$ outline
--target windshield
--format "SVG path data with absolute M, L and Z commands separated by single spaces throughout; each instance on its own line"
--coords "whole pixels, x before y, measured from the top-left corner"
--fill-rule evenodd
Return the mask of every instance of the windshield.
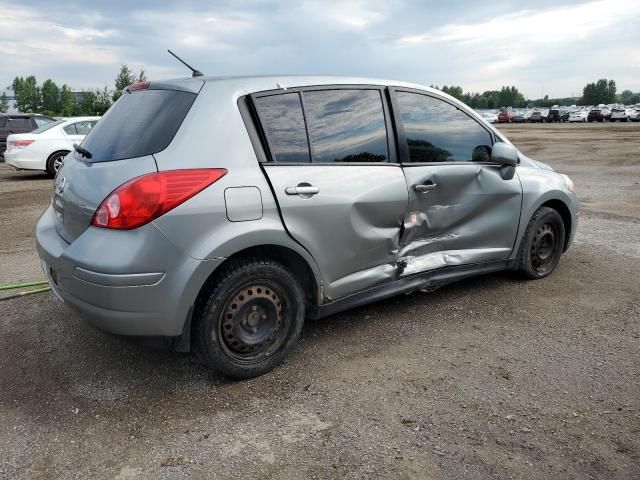
M 36 129 L 29 133 L 35 134 L 38 134 L 46 131 L 50 129 L 55 126 L 59 125 L 65 122 L 67 120 L 58 120 L 51 122 L 44 125 Z
M 91 158 L 84 161 L 99 162 L 139 157 L 153 154 L 165 149 L 169 145 L 196 98 L 195 94 L 181 91 L 149 89 L 126 93 L 115 103 L 90 132 L 82 143 L 83 147 L 91 153 Z

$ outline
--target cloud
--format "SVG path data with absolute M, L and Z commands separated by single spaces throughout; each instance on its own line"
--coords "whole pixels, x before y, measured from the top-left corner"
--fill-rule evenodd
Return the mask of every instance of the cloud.
M 579 92 L 585 83 L 604 77 L 616 79 L 620 89 L 640 90 L 640 81 L 637 74 L 640 14 L 640 0 L 539 0 L 524 7 L 518 0 L 502 0 L 492 3 L 463 0 L 453 8 L 449 3 L 413 0 L 336 0 L 291 2 L 287 0 L 221 0 L 205 6 L 192 0 L 157 2 L 142 0 L 133 3 L 120 0 L 99 3 L 62 0 L 59 5 L 43 0 L 9 0 L 0 11 L 0 53 L 3 59 L 0 86 L 9 85 L 15 76 L 35 74 L 40 81 L 48 78 L 80 88 L 110 86 L 121 64 L 127 64 L 134 70 L 144 68 L 150 79 L 187 75 L 185 68 L 165 53 L 169 47 L 195 67 L 208 74 L 258 74 L 273 73 L 350 75 L 393 78 L 425 84 L 455 84 L 474 91 L 514 84 L 530 96 L 539 96 L 542 91 L 556 97 Z

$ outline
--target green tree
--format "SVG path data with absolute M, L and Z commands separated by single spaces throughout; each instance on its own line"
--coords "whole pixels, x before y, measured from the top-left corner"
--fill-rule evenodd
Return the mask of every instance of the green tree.
M 68 117 L 74 115 L 75 105 L 75 97 L 73 93 L 68 86 L 64 84 L 61 90 L 60 99 L 60 109 L 59 111 L 62 116 Z
M 488 100 L 485 96 L 478 95 L 477 97 L 476 104 L 474 108 L 482 109 L 486 109 L 489 108 L 488 105 Z
M 41 91 L 42 97 L 42 111 L 47 115 L 54 115 L 60 113 L 61 108 L 60 99 L 60 89 L 51 79 L 47 79 L 42 85 Z
M 146 78 L 145 70 L 143 69 L 141 69 L 137 80 L 138 82 L 142 82 L 147 81 L 147 76 Z
M 8 100 L 7 96 L 5 92 L 4 91 L 0 97 L 0 113 L 6 113 L 8 109 L 9 105 L 8 104 Z
M 441 91 L 450 95 L 457 99 L 462 100 L 463 95 L 463 91 L 462 87 L 458 86 L 453 86 L 447 87 L 446 85 L 442 87 Z
M 620 102 L 626 105 L 632 104 L 631 99 L 632 101 L 634 95 L 632 91 L 627 89 L 620 93 Z
M 105 85 L 104 90 L 96 90 L 94 107 L 96 115 L 103 115 L 110 107 L 112 103 L 111 100 L 111 93 Z
M 580 103 L 583 105 L 593 105 L 614 103 L 616 100 L 616 84 L 614 80 L 600 79 L 594 83 L 588 83 L 583 89 L 583 95 Z
M 25 78 L 20 77 L 16 77 L 13 82 L 13 87 L 16 98 L 16 107 L 19 111 L 28 112 L 39 112 L 41 109 L 42 100 L 41 91 L 37 84 L 36 77 L 32 75 Z
M 524 97 L 515 86 L 507 87 L 509 86 L 503 86 L 499 93 L 499 103 L 501 107 L 520 107 L 526 104 Z
M 96 114 L 96 95 L 93 91 L 89 90 L 82 90 L 82 97 L 81 101 L 76 103 L 74 110 L 74 115 L 79 116 L 91 116 Z
M 118 74 L 115 80 L 114 90 L 112 96 L 113 102 L 117 101 L 122 94 L 123 89 L 130 85 L 136 81 L 135 77 L 127 65 L 122 65 Z M 141 71 L 141 76 L 144 76 L 144 71 Z

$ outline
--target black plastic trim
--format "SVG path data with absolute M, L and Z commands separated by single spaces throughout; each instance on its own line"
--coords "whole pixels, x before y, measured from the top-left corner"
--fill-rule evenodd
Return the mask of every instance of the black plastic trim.
M 319 305 L 311 313 L 311 319 L 319 319 L 349 309 L 384 299 L 403 293 L 409 293 L 416 290 L 425 289 L 433 291 L 447 284 L 469 277 L 505 270 L 510 266 L 508 261 L 494 261 L 475 264 L 446 267 L 421 273 L 398 279 L 392 282 L 373 287 L 350 295 L 326 304 Z

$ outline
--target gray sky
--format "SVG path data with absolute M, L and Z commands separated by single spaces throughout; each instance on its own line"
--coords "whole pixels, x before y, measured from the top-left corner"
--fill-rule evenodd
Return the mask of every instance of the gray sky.
M 456 84 L 468 91 L 481 91 L 514 84 L 529 98 L 539 98 L 543 92 L 553 98 L 580 94 L 585 83 L 604 77 L 615 79 L 619 90 L 640 91 L 640 0 L 539 0 L 533 1 L 489 0 L 481 1 L 462 0 L 436 1 L 386 0 L 338 1 L 273 0 L 192 2 L 135 0 L 89 1 L 0 0 L 0 87 L 8 86 L 15 76 L 35 74 L 40 82 L 50 77 L 59 84 L 67 83 L 76 89 L 111 86 L 121 64 L 126 63 L 136 71 L 143 67 L 150 79 L 184 76 L 189 73 L 165 52 L 169 47 L 206 74 L 292 73 L 297 74 L 341 74 L 392 78 L 426 84 Z

